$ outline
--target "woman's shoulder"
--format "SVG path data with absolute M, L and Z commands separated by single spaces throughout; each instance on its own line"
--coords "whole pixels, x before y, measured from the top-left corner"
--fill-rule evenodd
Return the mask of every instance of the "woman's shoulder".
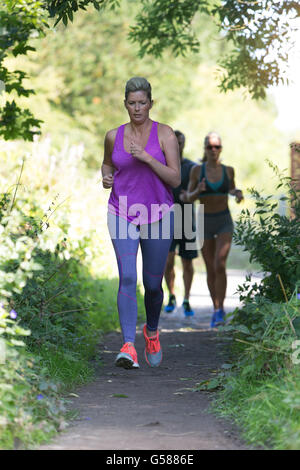
M 115 128 L 108 131 L 107 132 L 105 136 L 105 142 L 113 146 L 115 141 L 116 136 L 119 128 Z
M 223 165 L 225 168 L 228 176 L 231 178 L 234 176 L 234 168 L 232 166 L 224 165 Z
M 194 177 L 197 178 L 199 177 L 202 169 L 202 164 L 196 163 L 192 166 L 190 174 L 190 177 Z
M 107 151 L 111 153 L 113 151 L 114 145 L 116 139 L 117 131 L 118 133 L 118 128 L 108 130 L 105 136 L 104 144 Z
M 115 129 L 112 129 L 108 131 L 107 132 L 105 138 L 108 140 L 114 140 L 118 131 L 118 128 L 113 128 Z
M 165 137 L 174 136 L 176 139 L 176 136 L 173 129 L 168 125 L 161 123 L 157 122 L 157 127 L 158 133 L 160 136 Z

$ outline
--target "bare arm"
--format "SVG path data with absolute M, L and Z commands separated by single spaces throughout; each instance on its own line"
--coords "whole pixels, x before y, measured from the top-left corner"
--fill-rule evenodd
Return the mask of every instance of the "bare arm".
M 166 166 L 154 158 L 149 154 L 139 145 L 133 142 L 130 149 L 133 157 L 137 158 L 145 163 L 167 184 L 174 188 L 180 185 L 181 180 L 180 163 L 178 141 L 172 129 L 168 126 L 159 123 L 159 138 L 166 160 Z
M 206 188 L 205 179 L 204 177 L 201 182 L 199 181 L 201 166 L 197 165 L 196 165 L 191 169 L 190 173 L 190 177 L 188 186 L 184 202 L 194 202 L 199 196 L 201 192 L 205 191 Z
M 236 197 L 236 202 L 239 203 L 244 199 L 243 194 L 241 190 L 236 188 L 235 185 L 235 177 L 234 170 L 232 167 L 228 167 L 230 178 L 230 187 L 229 194 L 230 194 Z
M 105 137 L 104 148 L 104 157 L 103 162 L 101 168 L 102 178 L 103 176 L 102 182 L 104 189 L 110 189 L 113 185 L 113 176 L 115 169 L 112 162 L 112 153 L 115 139 L 116 135 L 116 131 L 115 129 L 108 132 Z

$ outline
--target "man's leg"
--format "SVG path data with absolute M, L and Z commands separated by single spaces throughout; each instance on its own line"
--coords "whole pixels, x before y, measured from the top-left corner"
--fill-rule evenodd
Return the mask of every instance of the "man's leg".
M 184 292 L 185 290 L 184 298 L 185 300 L 189 300 L 190 292 L 192 284 L 194 273 L 193 260 L 191 259 L 181 258 L 182 262 L 183 272 Z
M 175 271 L 174 267 L 175 261 L 175 251 L 173 252 L 169 252 L 168 254 L 165 271 L 164 275 L 169 293 L 171 295 L 175 295 L 174 287 L 175 285 Z

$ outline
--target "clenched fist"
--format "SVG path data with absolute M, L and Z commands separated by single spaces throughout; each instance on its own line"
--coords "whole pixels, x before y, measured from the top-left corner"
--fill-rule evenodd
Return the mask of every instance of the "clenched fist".
M 102 182 L 103 188 L 108 189 L 112 188 L 113 184 L 113 180 L 114 180 L 113 174 L 108 174 L 110 175 L 107 175 L 102 178 Z

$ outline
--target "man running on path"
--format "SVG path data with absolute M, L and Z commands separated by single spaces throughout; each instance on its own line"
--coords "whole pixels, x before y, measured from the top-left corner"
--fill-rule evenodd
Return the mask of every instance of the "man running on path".
M 183 202 L 184 195 L 188 187 L 190 172 L 195 163 L 195 162 L 183 157 L 183 151 L 185 144 L 185 135 L 180 131 L 175 131 L 179 146 L 181 169 L 181 183 L 177 188 L 173 189 L 174 201 L 175 203 L 180 204 L 182 212 L 182 237 L 179 239 L 174 238 L 170 248 L 167 260 L 165 272 L 165 278 L 169 293 L 169 300 L 168 305 L 165 306 L 165 311 L 170 314 L 174 309 L 176 305 L 175 284 L 175 270 L 174 266 L 175 262 L 176 247 L 179 247 L 178 253 L 181 258 L 183 270 L 184 294 L 183 308 L 185 316 L 193 316 L 194 312 L 191 307 L 189 301 L 190 291 L 192 284 L 194 274 L 193 259 L 198 256 L 197 250 L 187 249 L 187 244 L 195 242 L 195 239 L 187 239 L 185 235 L 186 233 L 184 223 L 187 219 L 184 219 L 185 207 L 186 203 Z M 188 223 L 195 232 L 195 217 L 194 204 L 192 204 L 192 210 L 191 214 L 192 220 L 188 219 Z M 175 225 L 177 216 L 175 212 Z M 188 213 L 186 212 L 186 218 Z

